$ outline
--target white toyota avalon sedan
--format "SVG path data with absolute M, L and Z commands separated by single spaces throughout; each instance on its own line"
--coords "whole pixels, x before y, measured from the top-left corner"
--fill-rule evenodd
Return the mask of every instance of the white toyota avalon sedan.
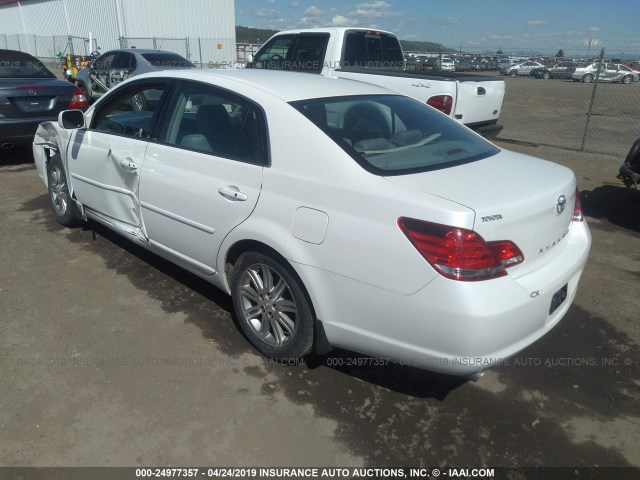
M 464 375 L 476 374 L 523 349 L 554 327 L 570 308 L 590 249 L 590 234 L 581 210 L 574 174 L 564 166 L 500 149 L 436 110 L 407 97 L 365 83 L 287 72 L 250 70 L 190 71 L 148 73 L 122 83 L 86 111 L 62 111 L 57 122 L 41 123 L 33 143 L 37 171 L 47 187 L 56 220 L 67 227 L 92 219 L 205 279 L 231 295 L 239 323 L 250 343 L 263 354 L 276 359 L 293 359 L 338 347 L 435 371 Z

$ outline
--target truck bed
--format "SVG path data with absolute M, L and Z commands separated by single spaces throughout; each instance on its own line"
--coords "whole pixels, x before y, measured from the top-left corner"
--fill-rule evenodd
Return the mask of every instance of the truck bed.
M 503 78 L 496 76 L 488 76 L 462 72 L 438 72 L 419 70 L 406 70 L 375 68 L 356 68 L 350 67 L 346 68 L 335 69 L 336 72 L 355 73 L 390 76 L 398 77 L 426 79 L 438 81 L 444 81 L 449 80 L 463 82 L 505 81 Z

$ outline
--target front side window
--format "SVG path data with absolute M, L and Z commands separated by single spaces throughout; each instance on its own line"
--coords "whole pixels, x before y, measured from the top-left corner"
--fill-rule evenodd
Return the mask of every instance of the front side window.
M 282 69 L 284 63 L 287 58 L 289 51 L 295 37 L 294 35 L 282 35 L 273 39 L 264 46 L 256 55 L 253 66 L 256 68 L 267 68 Z
M 116 54 L 115 52 L 108 52 L 102 56 L 97 58 L 93 65 L 94 68 L 101 70 L 108 70 L 114 67 L 113 66 Z
M 97 112 L 92 123 L 92 130 L 135 138 L 152 138 L 152 121 L 164 89 L 163 86 L 143 86 L 129 90 L 125 93 L 116 97 L 113 102 L 107 103 L 105 107 Z
M 119 70 L 131 70 L 135 69 L 135 57 L 131 53 L 125 52 L 119 52 L 113 64 L 113 68 Z
M 198 85 L 183 85 L 178 90 L 170 108 L 169 118 L 161 134 L 160 142 L 200 152 L 241 160 L 251 163 L 262 164 L 265 158 L 262 129 L 264 124 L 259 110 L 247 100 L 227 92 Z
M 482 159 L 496 154 L 500 151 L 493 145 L 432 108 L 407 97 L 392 95 L 341 97 L 296 101 L 291 104 L 322 130 L 367 170 L 380 175 L 398 175 L 443 168 Z

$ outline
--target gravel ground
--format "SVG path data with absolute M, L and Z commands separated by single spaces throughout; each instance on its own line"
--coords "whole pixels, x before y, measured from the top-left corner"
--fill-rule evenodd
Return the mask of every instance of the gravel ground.
M 592 252 L 572 309 L 554 330 L 506 364 L 493 369 L 475 383 L 396 365 L 383 367 L 329 366 L 358 356 L 343 350 L 297 366 L 272 365 L 254 352 L 233 323 L 230 300 L 199 279 L 95 225 L 70 230 L 57 225 L 49 209 L 48 198 L 28 152 L 18 151 L 3 159 L 0 168 L 0 241 L 4 248 L 0 265 L 0 466 L 184 466 L 195 465 L 260 466 L 309 465 L 334 466 L 640 466 L 640 324 L 640 192 L 627 191 L 615 177 L 622 158 L 514 144 L 500 145 L 570 166 L 577 174 L 593 239 Z

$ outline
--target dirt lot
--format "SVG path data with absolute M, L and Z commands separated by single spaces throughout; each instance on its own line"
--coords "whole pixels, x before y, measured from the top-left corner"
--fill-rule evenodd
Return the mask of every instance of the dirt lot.
M 542 80 L 529 77 L 504 77 L 506 84 L 506 94 L 500 121 L 504 128 L 500 135 L 500 138 L 568 148 L 603 153 L 611 155 L 624 156 L 632 144 L 640 135 L 640 81 L 627 85 L 615 83 L 599 83 L 596 88 L 591 117 L 587 120 L 589 108 L 595 85 L 558 79 Z M 585 126 L 588 122 L 589 126 L 585 134 Z
M 621 159 L 549 148 L 503 145 L 568 165 L 577 172 L 594 246 L 575 303 L 563 321 L 548 336 L 474 383 L 395 365 L 384 367 L 332 367 L 330 358 L 354 358 L 352 353 L 339 351 L 299 366 L 272 365 L 253 352 L 231 320 L 229 299 L 200 280 L 95 225 L 69 230 L 58 225 L 50 212 L 46 193 L 26 152 L 4 159 L 0 171 L 0 241 L 4 249 L 0 266 L 0 466 L 212 466 L 279 466 L 290 465 L 349 466 L 640 466 L 640 324 L 640 192 L 628 191 L 614 178 Z

